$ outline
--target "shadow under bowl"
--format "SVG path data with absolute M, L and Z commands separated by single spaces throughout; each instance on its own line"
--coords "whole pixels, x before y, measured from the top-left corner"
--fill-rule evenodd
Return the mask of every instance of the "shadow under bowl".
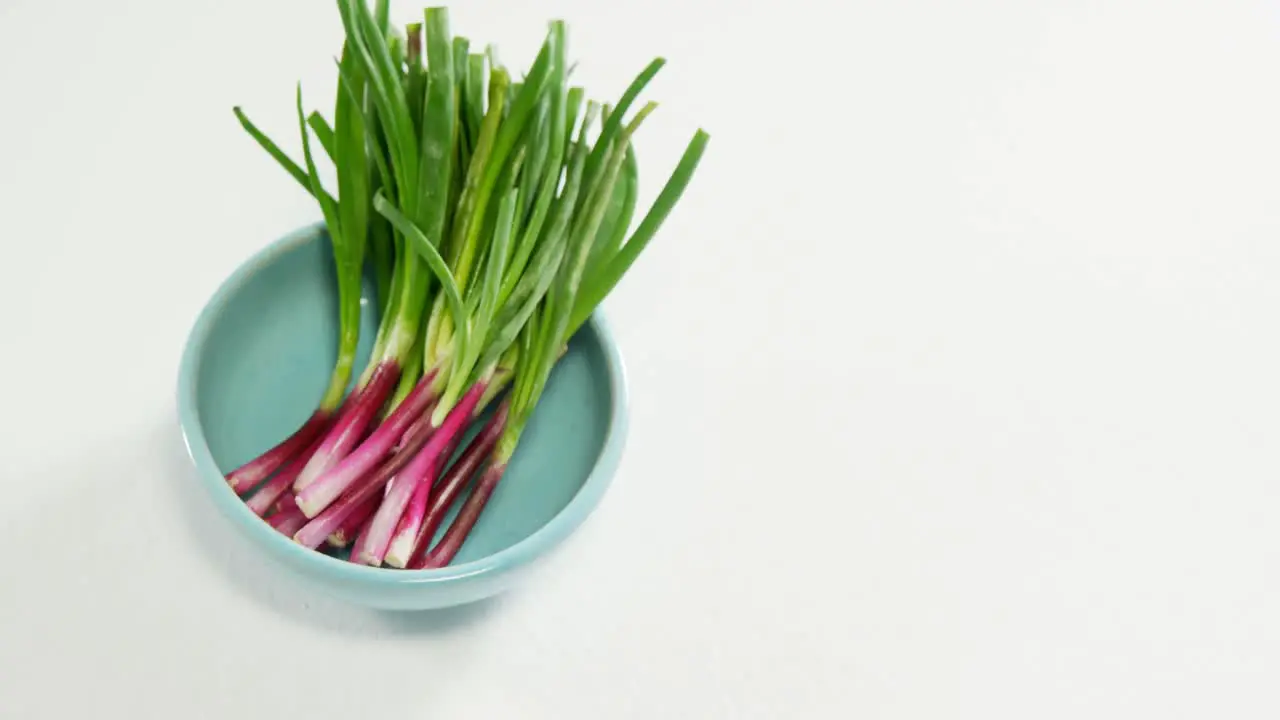
M 337 346 L 337 287 L 330 245 L 322 225 L 301 228 L 274 243 L 243 264 L 221 286 L 201 312 L 189 336 L 181 363 L 177 393 L 180 426 L 198 478 L 223 516 L 268 558 L 310 587 L 354 603 L 385 609 L 426 609 L 458 605 L 489 597 L 512 586 L 536 560 L 552 550 L 578 527 L 597 505 L 618 466 L 626 435 L 627 403 L 623 364 L 617 347 L 598 312 L 575 336 L 551 376 L 504 477 L 454 562 L 444 569 L 413 571 L 367 567 L 298 545 L 258 518 L 228 486 L 223 475 L 285 438 L 314 411 L 332 372 Z M 366 279 L 362 311 L 361 342 L 354 375 L 367 363 L 378 321 L 373 284 Z

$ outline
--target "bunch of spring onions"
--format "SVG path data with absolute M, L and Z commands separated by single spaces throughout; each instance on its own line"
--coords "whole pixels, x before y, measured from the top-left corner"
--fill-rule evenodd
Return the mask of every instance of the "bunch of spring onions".
M 518 448 L 521 434 L 569 340 L 634 262 L 684 192 L 709 138 L 699 129 L 654 204 L 631 232 L 637 196 L 637 162 L 631 139 L 655 105 L 632 106 L 663 63 L 660 58 L 644 68 L 614 105 L 596 103 L 571 84 L 564 23 L 552 21 L 533 64 L 518 79 L 488 50 L 474 53 L 467 38 L 452 36 L 446 8 L 427 8 L 422 22 L 393 28 L 385 0 L 371 10 L 363 0 L 337 0 L 345 33 L 332 124 L 320 112 L 305 113 L 300 87 L 295 100 L 304 162 L 297 164 L 235 108 L 243 128 L 318 202 L 331 240 L 339 293 L 339 349 L 330 382 L 311 417 L 292 434 L 225 477 L 252 510 L 306 548 L 350 548 L 350 562 L 399 568 L 442 568 L 454 559 Z M 368 267 L 375 277 L 381 316 L 371 360 L 350 389 L 359 334 L 362 277 Z M 321 185 L 316 163 L 325 156 L 336 170 L 336 195 Z M 454 505 L 458 513 L 441 534 L 441 525 Z M 482 427 L 459 449 L 473 423 Z

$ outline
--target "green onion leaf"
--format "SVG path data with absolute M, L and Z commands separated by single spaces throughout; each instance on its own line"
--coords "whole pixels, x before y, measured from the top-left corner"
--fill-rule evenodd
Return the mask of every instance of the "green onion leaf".
M 430 76 L 425 102 L 420 149 L 420 165 L 418 175 L 421 182 L 419 221 L 427 236 L 439 243 L 444 236 L 450 211 L 449 201 L 452 179 L 452 155 L 456 119 L 454 66 L 448 14 L 444 8 L 428 8 L 425 12 L 428 64 Z
M 614 257 L 596 273 L 586 280 L 576 300 L 573 314 L 570 324 L 570 335 L 578 329 L 636 260 L 640 253 L 656 233 L 685 190 L 705 150 L 710 136 L 700 128 L 694 135 L 672 175 L 635 231 Z
M 458 339 L 457 344 L 459 352 L 465 350 L 467 339 L 467 316 L 462 298 L 452 273 L 432 242 L 405 216 L 387 201 L 384 195 L 379 194 L 374 199 L 374 208 L 390 221 L 424 261 L 440 283 L 446 299 L 450 307 Z
M 665 58 L 655 58 L 632 82 L 628 87 L 607 120 L 603 123 L 600 135 L 587 162 L 584 181 L 589 188 L 595 186 L 607 153 L 611 152 L 611 147 L 618 132 L 623 118 L 642 91 L 665 64 Z M 583 198 L 580 202 L 586 201 L 591 198 Z
M 335 256 L 340 260 L 346 255 L 342 250 L 342 235 L 337 214 L 337 203 L 322 187 L 310 149 L 308 128 L 303 108 L 301 86 L 299 82 L 296 92 L 296 108 L 307 170 L 308 181 L 313 195 L 319 202 L 334 249 Z
M 614 186 L 613 193 L 604 218 L 597 233 L 586 271 L 588 277 L 592 275 L 609 259 L 615 256 L 624 241 L 633 217 L 638 193 L 638 172 L 636 156 L 633 146 L 627 145 L 623 169 Z
M 465 138 L 470 152 L 474 154 L 478 145 L 485 109 L 484 101 L 486 84 L 486 73 L 485 58 L 483 54 L 469 54 L 466 69 L 464 116 L 466 132 Z
M 465 288 L 467 284 L 470 266 L 473 261 L 480 232 L 479 225 L 484 216 L 484 207 L 480 202 L 482 191 L 482 179 L 486 173 L 501 117 L 507 74 L 501 68 L 495 68 L 491 74 L 490 105 L 483 121 L 482 127 L 457 210 L 458 218 L 455 223 L 451 249 L 451 266 L 457 271 L 460 283 Z
M 307 118 L 308 124 L 330 160 L 334 161 L 335 156 L 333 131 L 331 127 L 322 115 L 317 111 L 313 111 Z
M 271 140 L 254 125 L 239 106 L 233 108 L 234 113 L 246 132 L 294 178 L 306 190 L 314 195 L 314 189 L 311 184 L 310 179 L 306 171 L 290 158 Z M 324 193 L 331 201 L 335 202 L 332 197 Z
M 503 309 L 493 321 L 491 335 L 484 355 L 477 363 L 476 367 L 483 368 L 495 361 L 514 340 L 521 329 L 530 320 L 557 275 L 567 247 L 565 241 L 542 244 L 526 272 L 522 274 L 520 283 Z

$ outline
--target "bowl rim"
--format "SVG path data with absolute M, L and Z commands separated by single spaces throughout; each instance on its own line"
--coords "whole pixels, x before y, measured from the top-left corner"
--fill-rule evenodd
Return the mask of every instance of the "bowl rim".
M 286 559 L 337 580 L 382 587 L 428 586 L 506 573 L 528 564 L 556 547 L 586 520 L 611 482 L 621 458 L 627 433 L 629 401 L 624 361 L 608 323 L 597 308 L 589 320 L 602 348 L 609 380 L 611 409 L 604 441 L 591 472 L 569 502 L 536 531 L 512 545 L 493 554 L 464 563 L 430 570 L 409 570 L 359 565 L 304 547 L 285 537 L 256 515 L 227 484 L 210 451 L 197 410 L 197 383 L 205 342 L 231 296 L 263 268 L 325 232 L 323 221 L 299 227 L 259 250 L 226 277 L 200 311 L 188 335 L 180 363 L 177 392 L 178 419 L 187 453 L 220 510 L 239 528 Z

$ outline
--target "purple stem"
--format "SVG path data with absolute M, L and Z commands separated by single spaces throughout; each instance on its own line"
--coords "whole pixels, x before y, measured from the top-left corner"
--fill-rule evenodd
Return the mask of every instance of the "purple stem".
M 291 536 L 306 524 L 306 518 L 300 511 L 295 508 L 281 513 L 276 513 L 270 516 L 266 521 L 274 528 L 286 536 Z
M 346 547 L 365 526 L 379 505 L 380 499 L 375 496 L 369 498 L 352 513 L 327 539 L 328 544 L 335 547 Z
M 265 483 L 246 500 L 247 506 L 261 518 L 272 508 L 284 502 L 284 496 L 288 495 L 288 507 L 297 508 L 292 492 L 287 492 L 310 458 L 316 451 L 322 439 L 318 434 L 305 451 L 295 457 L 277 474 Z
M 370 531 L 372 516 L 359 529 L 359 531 L 355 538 L 356 547 L 361 544 L 367 542 L 367 536 Z M 353 563 L 357 563 L 355 550 L 353 549 L 349 556 L 348 561 Z
M 274 513 L 284 512 L 291 509 L 296 509 L 295 495 L 290 491 L 281 494 L 272 507 L 271 512 Z
M 422 522 L 415 536 L 412 557 L 409 567 L 416 570 L 424 567 L 430 543 L 452 504 L 492 450 L 504 428 L 508 409 L 507 403 L 503 402 L 481 431 L 470 442 L 459 459 L 449 469 L 442 479 L 435 484 L 434 492 L 430 493 L 429 502 Z
M 478 520 L 485 506 L 505 471 L 506 465 L 491 464 L 487 469 L 440 541 L 427 555 L 422 567 L 428 569 L 446 567 L 454 558 Z
M 353 483 L 384 459 L 394 446 L 405 434 L 410 425 L 419 419 L 436 398 L 436 393 L 431 386 L 435 374 L 434 370 L 421 379 L 409 394 L 366 440 L 333 467 L 319 475 L 298 492 L 297 504 L 308 517 L 314 517 L 332 502 Z
M 315 438 L 319 436 L 328 423 L 331 413 L 323 410 L 316 410 L 304 424 L 283 441 L 227 475 L 226 479 L 232 489 L 239 493 L 252 488 L 260 483 L 310 444 Z
M 439 459 L 415 486 L 406 508 L 396 525 L 382 562 L 392 567 L 404 568 L 412 555 L 418 531 L 422 524 L 428 498 L 434 485 L 435 478 L 439 475 L 444 463 L 453 455 L 464 434 L 461 430 L 450 441 L 448 445 L 439 455 Z
M 347 411 L 343 413 L 326 434 L 322 443 L 294 482 L 294 491 L 301 492 L 319 476 L 342 460 L 363 439 L 366 428 L 383 405 L 398 380 L 400 369 L 397 361 L 389 360 L 378 365 L 367 384 Z
M 434 408 L 434 402 L 431 407 L 420 415 L 409 427 L 405 432 L 404 437 L 408 437 L 416 433 L 421 431 L 423 426 L 430 426 L 431 422 L 431 418 Z M 404 444 L 403 437 L 401 441 L 397 446 L 397 450 Z
M 270 508 L 269 512 L 280 512 L 290 509 L 297 508 L 296 496 L 289 487 L 321 442 L 322 437 L 317 437 L 312 444 L 304 453 L 293 460 L 281 473 L 281 477 L 274 478 L 267 484 L 272 485 L 279 482 L 283 485 L 284 489 L 276 498 Z M 255 507 L 252 503 L 258 493 L 255 493 L 255 497 L 251 497 L 249 502 L 250 508 Z M 262 493 L 266 485 L 257 492 Z M 348 403 L 354 397 L 348 397 Z
M 439 428 L 405 468 L 391 480 L 392 485 L 370 523 L 368 530 L 353 547 L 351 558 L 353 562 L 375 566 L 381 565 L 399 520 L 419 483 L 432 483 L 435 475 L 448 459 L 444 452 L 464 430 L 487 384 L 477 381 L 463 396 L 456 406 L 451 409 Z
M 315 549 L 369 498 L 378 497 L 388 481 L 403 469 L 433 434 L 429 426 L 420 427 L 415 435 L 407 436 L 401 450 L 389 456 L 383 464 L 359 480 L 341 497 L 308 523 L 294 535 L 294 540 L 305 547 Z

